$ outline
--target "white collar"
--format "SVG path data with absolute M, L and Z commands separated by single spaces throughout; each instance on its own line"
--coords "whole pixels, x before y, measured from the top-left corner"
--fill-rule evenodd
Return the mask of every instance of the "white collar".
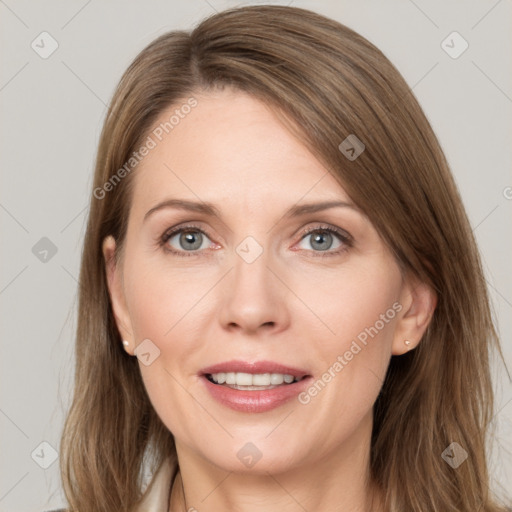
M 170 499 L 170 491 L 173 472 L 169 457 L 167 458 L 155 474 L 148 487 L 148 488 L 141 501 L 133 510 L 133 512 L 168 512 Z

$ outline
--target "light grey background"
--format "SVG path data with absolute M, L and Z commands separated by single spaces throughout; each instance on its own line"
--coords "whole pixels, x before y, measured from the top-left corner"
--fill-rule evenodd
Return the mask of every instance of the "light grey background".
M 144 46 L 167 30 L 192 28 L 200 19 L 237 3 L 219 0 L 117 1 L 86 0 L 33 2 L 26 0 L 0 0 L 1 73 L 0 78 L 2 188 L 0 192 L 0 219 L 2 231 L 0 285 L 2 351 L 1 355 L 0 436 L 1 442 L 0 511 L 33 512 L 63 505 L 57 460 L 45 470 L 38 464 L 51 462 L 51 447 L 57 449 L 73 380 L 73 351 L 78 270 L 97 142 L 110 96 L 123 71 Z M 440 140 L 458 184 L 480 246 L 508 367 L 512 369 L 511 319 L 512 315 L 511 238 L 512 188 L 511 162 L 512 102 L 512 8 L 510 0 L 448 2 L 440 0 L 350 1 L 296 1 L 277 2 L 312 9 L 348 25 L 377 45 L 399 69 L 418 98 Z M 494 370 L 497 394 L 496 422 L 498 443 L 489 455 L 496 493 L 512 489 L 512 386 L 502 364 L 497 362 Z M 467 50 L 455 60 L 445 52 L 440 43 L 455 30 L 470 44 Z M 45 30 L 58 42 L 58 49 L 45 60 L 30 45 Z M 45 236 L 58 248 L 55 255 L 34 252 L 31 248 Z M 448 44 L 461 49 L 460 41 Z

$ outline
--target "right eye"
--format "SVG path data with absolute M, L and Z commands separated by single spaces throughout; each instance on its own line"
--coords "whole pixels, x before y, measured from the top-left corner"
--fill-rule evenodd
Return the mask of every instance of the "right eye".
M 203 230 L 195 226 L 182 226 L 168 231 L 162 236 L 161 243 L 165 250 L 180 256 L 190 256 L 194 255 L 202 249 L 208 248 L 212 243 L 211 241 Z

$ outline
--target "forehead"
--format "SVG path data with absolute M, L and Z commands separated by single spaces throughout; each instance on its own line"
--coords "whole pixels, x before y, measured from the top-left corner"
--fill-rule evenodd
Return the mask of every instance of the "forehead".
M 191 108 L 180 108 L 187 103 L 187 99 L 178 102 L 161 113 L 151 129 L 150 136 L 155 144 L 141 162 L 135 175 L 134 203 L 151 203 L 162 199 L 167 195 L 175 195 L 219 203 L 241 202 L 260 208 L 270 204 L 288 204 L 297 202 L 307 194 L 307 199 L 348 199 L 342 188 L 334 177 L 280 121 L 270 106 L 243 92 L 228 89 L 201 95 L 193 95 L 198 104 Z

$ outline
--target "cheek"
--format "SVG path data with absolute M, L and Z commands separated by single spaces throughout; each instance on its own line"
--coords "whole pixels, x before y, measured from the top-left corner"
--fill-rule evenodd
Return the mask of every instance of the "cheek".
M 334 356 L 349 350 L 352 340 L 359 340 L 363 346 L 366 340 L 366 352 L 371 352 L 378 343 L 369 343 L 373 340 L 380 340 L 379 345 L 390 349 L 388 342 L 392 336 L 395 319 L 400 308 L 396 301 L 400 295 L 401 279 L 400 271 L 395 263 L 384 260 L 373 261 L 369 259 L 342 266 L 335 271 L 302 273 L 301 279 L 297 281 L 294 289 L 310 310 L 304 317 L 304 328 L 308 329 L 307 325 L 312 326 L 321 334 L 321 342 L 316 346 L 321 348 L 323 363 L 332 362 Z
M 125 281 L 125 291 L 128 309 L 134 332 L 134 336 L 139 343 L 144 337 L 165 343 L 173 339 L 182 326 L 201 308 L 200 302 L 211 285 L 206 276 L 201 277 L 198 273 L 183 267 L 173 268 L 170 264 L 166 265 L 142 255 L 135 255 L 126 266 Z
M 190 362 L 199 348 L 198 343 L 205 338 L 195 334 L 196 323 L 193 319 L 202 313 L 200 300 L 208 289 L 205 279 L 199 279 L 181 267 L 179 271 L 149 263 L 141 257 L 133 257 L 131 261 L 127 261 L 125 277 L 125 292 L 136 345 L 149 338 L 154 345 L 148 345 L 152 363 L 146 365 L 140 359 L 139 366 L 144 385 L 154 409 L 167 427 L 173 434 L 183 439 L 188 439 L 190 435 L 180 417 L 195 417 L 198 425 L 208 429 L 208 423 L 197 403 L 190 399 L 188 392 L 192 371 Z
M 318 361 L 316 380 L 303 396 L 301 403 L 327 410 L 340 422 L 333 422 L 338 426 L 342 424 L 347 428 L 359 422 L 372 406 L 382 386 L 389 362 L 397 317 L 402 308 L 398 301 L 400 295 L 401 277 L 398 267 L 392 262 L 381 261 L 373 263 L 366 261 L 360 266 L 350 265 L 326 278 L 316 280 L 318 286 L 312 287 L 312 276 L 304 281 L 310 284 L 301 289 L 302 296 L 307 297 L 311 310 L 315 312 L 322 326 L 322 334 L 317 343 L 311 343 L 312 359 Z M 337 437 L 341 433 L 333 431 L 332 436 Z M 306 321 L 303 327 L 307 329 Z

